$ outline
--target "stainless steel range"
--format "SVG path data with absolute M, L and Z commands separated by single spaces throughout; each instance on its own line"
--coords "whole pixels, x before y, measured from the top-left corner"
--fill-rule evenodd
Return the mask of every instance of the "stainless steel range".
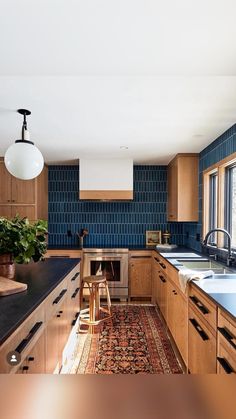
M 95 249 L 83 248 L 84 262 L 83 276 L 96 275 L 105 275 L 108 282 L 111 297 L 121 297 L 128 298 L 128 249 Z M 101 291 L 102 294 L 102 288 Z

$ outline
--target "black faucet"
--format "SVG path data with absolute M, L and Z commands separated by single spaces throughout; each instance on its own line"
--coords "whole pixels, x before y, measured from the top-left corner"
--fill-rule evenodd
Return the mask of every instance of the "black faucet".
M 227 266 L 231 266 L 233 261 L 234 261 L 234 257 L 232 256 L 231 241 L 231 236 L 227 230 L 220 228 L 215 228 L 211 230 L 206 234 L 204 241 L 203 239 L 202 245 L 207 247 L 208 243 L 208 239 L 212 233 L 217 232 L 222 232 L 227 235 L 228 241 L 228 249 Z

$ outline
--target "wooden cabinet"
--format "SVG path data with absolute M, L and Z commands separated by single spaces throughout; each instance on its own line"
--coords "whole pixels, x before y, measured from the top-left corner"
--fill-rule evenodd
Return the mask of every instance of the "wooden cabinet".
M 35 345 L 23 362 L 17 371 L 17 374 L 27 373 L 28 374 L 37 374 L 37 373 L 41 374 L 45 373 L 45 332 L 42 332 L 44 333 L 40 336 Z
M 216 332 L 204 319 L 196 310 L 191 302 L 189 304 L 188 338 L 188 368 L 190 373 L 195 374 L 207 374 L 216 373 Z
M 0 177 L 1 181 L 0 186 L 0 216 L 8 218 L 13 218 L 17 213 L 21 217 L 26 217 L 33 221 L 37 219 L 48 219 L 48 202 L 47 167 L 45 166 L 42 173 L 35 179 L 29 180 L 21 180 L 16 178 L 9 173 L 5 167 L 4 161 L 0 159 Z
M 145 252 L 138 254 L 138 252 L 135 253 L 131 252 L 129 259 L 129 297 L 152 297 L 152 256 L 151 252 Z
M 199 162 L 198 154 L 179 154 L 168 164 L 168 216 L 167 214 L 168 221 L 198 221 L 198 160 Z
M 227 374 L 236 373 L 236 323 L 227 313 L 220 309 L 219 308 L 218 317 L 217 342 L 217 372 L 221 374 Z
M 170 331 L 175 341 L 177 347 L 186 365 L 187 365 L 187 349 L 188 327 L 187 323 L 188 313 L 188 308 L 187 299 L 176 285 L 169 280 L 168 279 L 167 286 L 167 324 Z

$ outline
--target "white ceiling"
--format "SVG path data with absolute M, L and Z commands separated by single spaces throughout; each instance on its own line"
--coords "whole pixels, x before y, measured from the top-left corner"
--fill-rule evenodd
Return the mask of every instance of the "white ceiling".
M 0 155 L 4 154 L 8 146 L 19 137 L 22 120 L 15 110 L 24 107 L 33 111 L 28 121 L 32 139 L 42 152 L 47 162 L 61 162 L 74 161 L 81 157 L 133 158 L 136 163 L 150 163 L 165 164 L 178 152 L 198 152 L 236 122 L 236 29 L 235 20 L 236 0 L 177 0 L 121 0 L 117 1 L 103 0 L 1 0 L 0 27 Z M 119 150 L 122 145 L 128 146 L 129 150 Z

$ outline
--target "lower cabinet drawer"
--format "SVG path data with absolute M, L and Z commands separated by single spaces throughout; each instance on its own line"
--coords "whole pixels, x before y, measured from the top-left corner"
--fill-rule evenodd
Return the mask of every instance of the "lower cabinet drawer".
M 188 368 L 191 374 L 203 374 L 216 373 L 216 336 L 212 330 L 201 320 L 195 310 L 194 311 L 190 306 L 189 310 L 188 329 Z
M 235 374 L 236 372 L 236 358 L 232 357 L 232 356 L 224 346 L 221 341 L 221 338 L 219 337 L 218 347 L 217 362 L 217 373 L 222 374 Z
M 45 328 L 44 306 L 43 304 L 34 311 L 22 324 L 2 346 L 0 350 L 0 373 L 8 373 L 10 372 L 15 373 L 18 368 L 14 363 L 9 364 L 7 360 L 7 355 L 11 352 L 16 352 L 20 354 L 21 361 L 23 360 L 29 355 L 31 351 L 43 332 Z
M 41 374 L 45 373 L 45 331 L 40 337 L 35 345 L 23 362 L 17 371 L 17 374 Z

